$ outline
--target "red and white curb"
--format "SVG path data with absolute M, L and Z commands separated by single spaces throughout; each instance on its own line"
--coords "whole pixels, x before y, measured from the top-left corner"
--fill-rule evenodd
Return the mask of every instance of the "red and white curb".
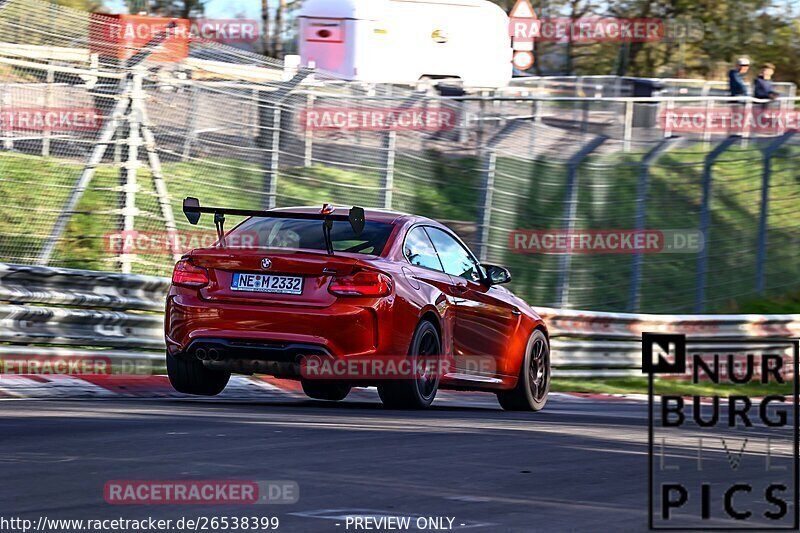
M 0 399 L 26 399 L 89 398 L 107 399 L 122 398 L 188 398 L 192 397 L 174 391 L 167 376 L 100 375 L 78 376 L 64 375 L 0 375 Z M 263 376 L 246 377 L 234 375 L 224 392 L 215 398 L 222 400 L 243 398 L 258 400 L 306 400 L 299 382 Z M 440 404 L 458 403 L 472 405 L 488 404 L 496 406 L 496 400 L 492 394 L 451 391 L 439 391 L 436 402 Z M 647 399 L 647 395 L 623 395 L 564 393 L 551 393 L 551 398 L 563 401 L 630 400 L 638 401 Z M 376 390 L 356 388 L 348 395 L 348 400 L 379 401 Z

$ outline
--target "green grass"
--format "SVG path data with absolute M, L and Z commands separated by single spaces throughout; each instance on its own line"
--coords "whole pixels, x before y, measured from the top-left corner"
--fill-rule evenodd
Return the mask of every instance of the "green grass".
M 800 312 L 800 292 L 796 292 L 791 294 L 772 297 L 746 299 L 740 302 L 732 301 L 729 307 L 730 312 L 749 314 L 747 313 L 764 314 L 791 314 Z
M 732 148 L 713 166 L 710 237 L 708 243 L 708 273 L 706 277 L 705 312 L 721 312 L 736 309 L 739 303 L 751 299 L 755 291 L 755 266 L 762 168 L 761 152 L 753 143 L 747 148 Z M 566 219 L 565 210 L 567 171 L 565 165 L 546 160 L 528 161 L 499 157 L 492 225 L 490 261 L 509 266 L 516 277 L 512 288 L 532 302 L 555 302 L 561 256 L 515 253 L 508 245 L 508 233 L 517 229 L 563 228 Z M 618 153 L 590 158 L 577 172 L 578 200 L 575 229 L 634 229 L 642 153 Z M 796 243 L 800 228 L 800 209 L 795 207 L 800 191 L 800 180 L 794 170 L 800 151 L 796 148 L 782 150 L 773 160 L 766 269 L 767 297 L 776 297 L 800 285 L 800 268 Z M 649 193 L 646 202 L 646 229 L 697 230 L 701 219 L 703 162 L 707 152 L 700 146 L 664 154 L 651 168 Z M 572 308 L 623 311 L 628 309 L 633 257 L 626 254 L 574 254 L 571 259 L 568 302 Z M 642 261 L 639 310 L 647 312 L 693 312 L 697 274 L 697 254 L 643 254 Z M 789 301 L 780 308 L 800 313 L 800 307 Z
M 393 209 L 401 211 L 423 214 L 440 220 L 474 220 L 477 216 L 479 175 L 475 170 L 478 161 L 473 158 L 449 159 L 434 152 L 428 152 L 424 158 L 399 155 L 395 163 L 393 199 Z M 279 203 L 287 205 L 332 203 L 342 205 L 353 203 L 374 207 L 381 206 L 381 171 L 347 170 L 316 165 L 309 167 L 294 167 L 281 172 L 278 183 Z
M 800 211 L 796 207 L 800 183 L 795 168 L 800 152 L 796 147 L 784 149 L 774 158 L 770 207 L 767 265 L 767 291 L 763 298 L 755 299 L 755 258 L 762 164 L 760 152 L 754 142 L 747 148 L 736 147 L 726 152 L 713 168 L 712 220 L 706 295 L 708 312 L 800 312 L 797 294 L 800 281 L 797 242 L 800 226 Z M 508 244 L 511 230 L 563 227 L 567 171 L 563 159 L 527 160 L 498 155 L 491 219 L 489 262 L 508 266 L 513 273 L 512 289 L 535 306 L 555 303 L 561 256 L 515 253 Z M 6 153 L 0 156 L 0 260 L 30 262 L 39 252 L 82 169 L 81 162 Z M 451 156 L 432 151 L 415 155 L 399 154 L 394 167 L 393 208 L 455 223 L 472 233 L 478 226 L 482 161 L 475 157 Z M 264 174 L 257 165 L 236 160 L 208 159 L 163 165 L 179 230 L 214 230 L 207 216 L 196 229 L 189 226 L 180 211 L 184 196 L 196 196 L 205 204 L 257 208 L 265 204 Z M 581 229 L 633 229 L 642 153 L 633 152 L 591 157 L 577 172 L 578 202 L 575 227 Z M 54 256 L 53 265 L 116 271 L 120 266 L 102 238 L 121 227 L 119 168 L 103 164 L 82 199 Z M 698 229 L 705 148 L 700 144 L 661 155 L 652 168 L 646 208 L 648 229 Z M 331 203 L 372 207 L 381 206 L 381 171 L 368 169 L 376 163 L 362 162 L 354 168 L 316 166 L 282 169 L 277 182 L 278 206 Z M 571 257 L 569 304 L 573 308 L 627 311 L 633 256 L 576 254 Z M 692 254 L 646 254 L 641 262 L 641 312 L 692 312 L 695 291 L 697 256 Z M 163 231 L 163 224 L 149 174 L 144 169 L 139 176 L 137 230 Z M 171 257 L 149 255 L 133 267 L 136 272 L 164 275 L 171 269 Z M 238 221 L 231 217 L 228 228 Z
M 740 385 L 727 383 L 716 384 L 705 382 L 694 384 L 689 381 L 659 379 L 654 384 L 654 393 L 659 394 L 670 394 L 711 396 L 716 395 L 723 396 L 735 394 L 739 395 L 758 396 L 773 394 L 783 394 L 788 395 L 793 393 L 793 382 L 787 382 L 780 384 L 772 382 L 768 384 L 750 383 Z M 551 385 L 551 390 L 561 392 L 597 393 L 606 394 L 648 394 L 648 381 L 646 377 L 621 377 L 619 378 L 554 378 Z
M 0 158 L 0 255 L 3 260 L 28 262 L 38 255 L 83 168 L 79 162 L 16 154 L 3 154 Z M 109 164 L 100 165 L 80 202 L 54 255 L 52 264 L 65 267 L 107 270 L 119 269 L 114 254 L 109 252 L 106 236 L 119 230 L 122 219 L 119 168 Z M 196 229 L 189 226 L 180 210 L 185 196 L 198 197 L 204 205 L 222 205 L 250 209 L 262 208 L 265 202 L 263 174 L 259 168 L 237 161 L 224 159 L 204 162 L 166 163 L 163 168 L 172 202 L 172 210 L 180 231 L 213 231 L 213 224 L 207 216 Z M 396 162 L 395 189 L 395 208 L 424 214 L 442 220 L 470 220 L 476 217 L 476 175 L 470 173 L 470 159 L 460 159 L 453 162 L 431 159 L 423 161 L 401 157 Z M 321 166 L 286 168 L 278 177 L 277 206 L 286 206 L 331 203 L 342 205 L 357 204 L 372 207 L 381 205 L 380 186 L 381 178 L 378 172 L 353 171 Z M 138 231 L 164 231 L 164 226 L 149 172 L 145 167 L 136 175 L 140 189 L 135 204 L 141 211 L 135 222 Z M 149 274 L 167 274 L 171 268 L 170 257 L 165 255 L 149 255 L 133 270 Z M 225 227 L 232 227 L 240 220 L 230 216 Z

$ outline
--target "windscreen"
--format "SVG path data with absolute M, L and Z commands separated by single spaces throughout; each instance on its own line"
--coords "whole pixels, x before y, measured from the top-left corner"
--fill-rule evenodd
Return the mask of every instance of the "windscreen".
M 259 248 L 326 250 L 323 226 L 324 222 L 319 220 L 302 220 L 279 218 L 258 218 L 254 217 L 246 221 L 229 233 L 233 240 L 250 240 Z M 378 255 L 382 253 L 393 228 L 393 224 L 370 221 L 366 221 L 362 234 L 356 235 L 348 221 L 334 221 L 331 231 L 331 238 L 334 251 Z

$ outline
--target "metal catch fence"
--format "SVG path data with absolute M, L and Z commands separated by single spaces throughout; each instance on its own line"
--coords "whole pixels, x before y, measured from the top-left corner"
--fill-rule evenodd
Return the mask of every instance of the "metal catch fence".
M 735 136 L 708 127 L 694 132 L 674 131 L 660 123 L 663 112 L 683 107 L 757 109 L 764 103 L 715 96 L 713 83 L 698 92 L 675 90 L 655 99 L 628 96 L 617 79 L 523 80 L 501 91 L 441 97 L 409 87 L 350 84 L 316 71 L 291 66 L 215 43 L 192 38 L 180 60 L 156 60 L 170 34 L 154 32 L 149 44 L 121 46 L 123 60 L 97 44 L 119 22 L 34 0 L 7 0 L 0 11 L 0 259 L 16 263 L 164 276 L 182 251 L 214 241 L 212 228 L 199 232 L 180 215 L 180 201 L 192 195 L 207 203 L 251 208 L 330 203 L 392 209 L 430 216 L 451 225 L 488 262 L 509 265 L 514 276 L 513 289 L 535 305 L 629 312 L 674 313 L 727 311 L 754 297 L 782 295 L 800 289 L 797 162 L 800 139 L 787 124 L 769 132 L 745 131 Z M 515 246 L 513 236 L 520 231 L 697 231 L 704 245 L 690 253 L 545 253 Z M 425 128 L 339 127 L 313 126 L 308 116 L 331 116 L 336 113 L 389 113 L 408 110 L 447 118 L 447 127 Z M 47 110 L 65 114 L 71 126 L 34 121 Z M 786 113 L 796 111 L 796 99 L 788 95 L 772 105 Z

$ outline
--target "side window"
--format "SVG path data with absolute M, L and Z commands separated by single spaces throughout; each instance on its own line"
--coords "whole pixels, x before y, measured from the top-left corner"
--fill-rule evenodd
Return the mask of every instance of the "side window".
M 405 242 L 403 252 L 408 261 L 412 264 L 439 271 L 443 271 L 442 266 L 439 260 L 428 236 L 422 227 L 416 227 L 408 233 Z
M 448 274 L 477 282 L 481 281 L 481 277 L 478 264 L 467 250 L 456 240 L 445 232 L 436 228 L 428 227 L 426 229 L 444 267 L 444 271 Z

